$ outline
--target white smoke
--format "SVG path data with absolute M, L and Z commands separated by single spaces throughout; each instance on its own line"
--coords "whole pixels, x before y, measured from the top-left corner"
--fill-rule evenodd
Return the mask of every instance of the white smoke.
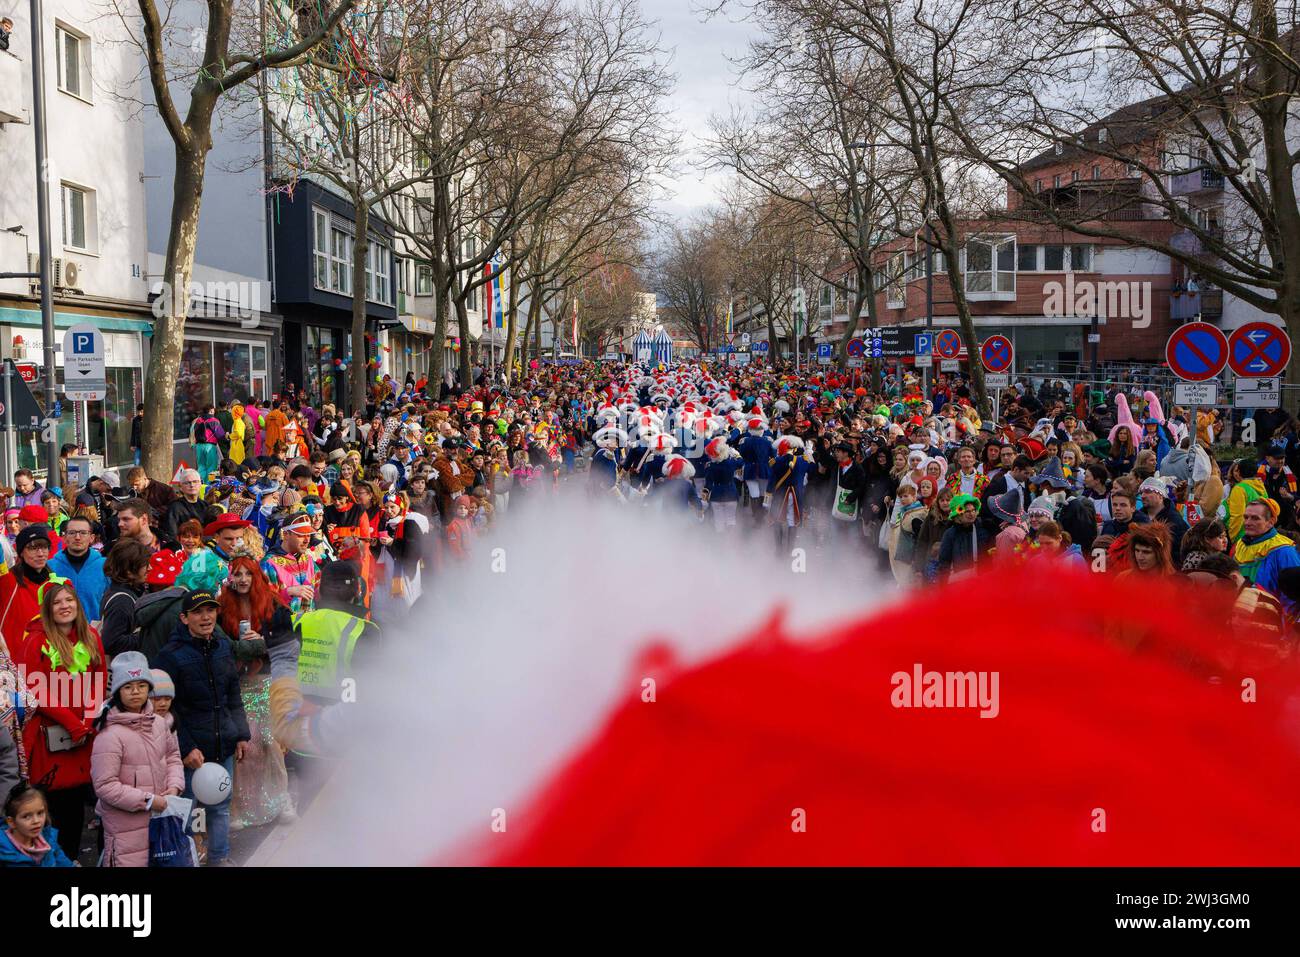
M 557 496 L 533 495 L 510 512 L 493 541 L 480 540 L 468 563 L 424 581 L 433 598 L 417 607 L 418 619 L 387 635 L 384 672 L 359 677 L 356 720 L 358 743 L 292 831 L 260 852 L 252 862 L 279 865 L 407 865 L 428 863 L 489 833 L 495 809 L 504 809 L 508 829 L 520 825 L 535 790 L 578 748 L 598 732 L 610 711 L 640 697 L 642 676 L 632 671 L 637 655 L 654 641 L 666 642 L 684 667 L 708 659 L 744 638 L 783 605 L 791 633 L 892 600 L 901 594 L 869 571 L 876 544 L 862 540 L 854 556 L 815 547 L 811 528 L 794 545 L 806 554 L 777 556 L 772 529 L 714 531 L 710 515 L 699 525 L 688 515 L 590 500 L 579 487 Z

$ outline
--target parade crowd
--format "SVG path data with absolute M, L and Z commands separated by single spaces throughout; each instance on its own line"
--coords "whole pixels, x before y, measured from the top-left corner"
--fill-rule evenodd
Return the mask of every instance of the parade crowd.
M 1226 463 L 1210 458 L 1222 424 L 1213 411 L 1164 410 L 1155 393 L 1126 382 L 1098 389 L 1024 380 L 1003 395 L 997 419 L 982 417 L 960 377 L 939 375 L 927 393 L 905 369 L 872 389 L 857 374 L 758 363 L 737 370 L 689 361 L 659 367 L 587 363 L 537 366 L 512 381 L 478 368 L 472 388 L 385 376 L 375 383 L 366 408 L 351 416 L 289 386 L 271 403 L 249 400 L 205 408 L 192 420 L 186 461 L 173 475 L 151 475 L 139 466 L 102 472 L 77 489 L 63 471 L 44 487 L 25 469 L 0 491 L 4 513 L 0 583 L 0 866 L 71 866 L 90 845 L 100 866 L 161 866 L 159 821 L 172 805 L 203 809 L 202 826 L 183 816 L 197 862 L 230 864 L 230 831 L 295 819 L 289 770 L 327 754 L 342 686 L 383 644 L 382 633 L 432 602 L 441 574 L 470 560 L 518 511 L 536 509 L 557 494 L 583 495 L 681 527 L 683 535 L 756 540 L 784 555 L 796 547 L 815 550 L 869 579 L 923 588 L 1010 563 L 1061 563 L 1094 575 L 1185 577 L 1236 591 L 1235 616 L 1289 652 L 1300 589 L 1296 504 L 1300 426 L 1282 410 L 1258 410 L 1253 453 Z

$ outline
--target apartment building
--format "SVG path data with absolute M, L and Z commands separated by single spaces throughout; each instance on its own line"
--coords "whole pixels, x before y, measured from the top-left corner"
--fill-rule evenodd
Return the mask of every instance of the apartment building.
M 88 0 L 50 0 L 44 5 L 43 52 L 48 164 L 43 174 L 48 188 L 56 346 L 61 346 L 62 330 L 87 321 L 104 331 L 108 392 L 104 402 L 59 404 L 58 441 L 82 444 L 114 466 L 130 462 L 130 420 L 141 397 L 153 318 L 149 308 L 144 173 L 138 56 L 119 20 L 104 5 Z M 0 272 L 38 272 L 37 175 L 32 117 L 32 56 L 27 6 L 14 4 L 0 10 L 16 22 L 7 51 L 0 51 L 0 169 L 4 170 L 4 189 L 0 191 Z M 39 286 L 34 280 L 0 280 L 0 355 L 24 364 L 38 401 L 42 403 L 45 377 Z M 19 446 L 18 465 L 36 467 L 41 458 L 39 433 L 23 432 Z M 57 353 L 55 383 L 62 384 L 62 355 Z

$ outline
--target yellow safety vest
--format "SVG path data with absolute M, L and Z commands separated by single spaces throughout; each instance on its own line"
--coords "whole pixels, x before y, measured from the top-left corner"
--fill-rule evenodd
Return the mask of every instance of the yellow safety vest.
M 298 669 L 298 682 L 303 695 L 339 701 L 342 680 L 351 670 L 353 655 L 357 641 L 365 632 L 370 623 L 361 618 L 334 609 L 316 609 L 301 616 L 299 622 L 302 641 Z

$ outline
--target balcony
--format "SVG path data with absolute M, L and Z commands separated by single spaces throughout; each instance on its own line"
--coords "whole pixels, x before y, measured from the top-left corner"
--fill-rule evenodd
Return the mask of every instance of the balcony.
M 1224 187 L 1224 178 L 1222 174 L 1210 170 L 1200 169 L 1170 176 L 1170 193 L 1176 196 L 1221 191 Z
M 1205 238 L 1222 242 L 1224 237 L 1223 227 L 1214 223 L 1194 231 L 1189 229 L 1182 229 L 1173 235 L 1170 242 L 1173 247 L 1183 252 L 1193 255 L 1202 255 L 1207 253 Z
M 1197 319 L 1208 322 L 1221 319 L 1223 314 L 1223 293 L 1221 289 L 1206 289 L 1195 291 L 1175 291 L 1171 293 L 1170 303 L 1171 309 L 1171 318 L 1176 321 L 1187 321 Z
M 32 76 L 26 62 L 11 52 L 7 51 L 0 51 L 0 125 L 11 123 L 30 123 L 29 102 L 32 85 Z

